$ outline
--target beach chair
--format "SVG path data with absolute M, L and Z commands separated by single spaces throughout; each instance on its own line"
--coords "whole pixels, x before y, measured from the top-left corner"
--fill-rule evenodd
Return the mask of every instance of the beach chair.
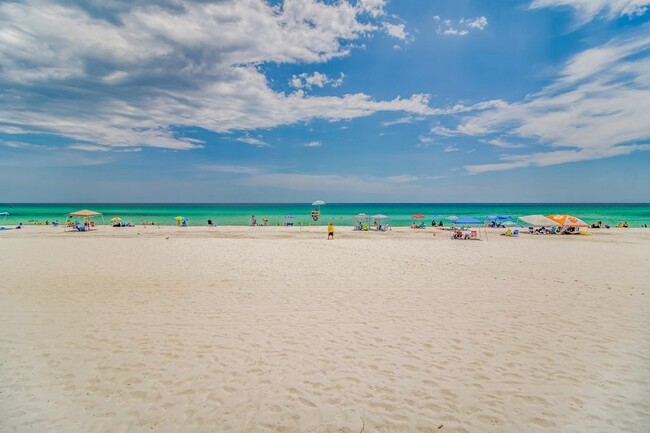
M 551 228 L 550 233 L 551 234 L 557 234 L 558 231 L 556 227 L 555 226 Z
M 478 234 L 477 231 L 478 230 L 471 230 L 471 231 L 470 235 L 471 239 L 477 239 Z
M 515 229 L 512 233 L 511 237 L 518 237 L 519 235 L 519 230 L 517 229 Z
M 508 230 L 504 233 L 501 233 L 502 236 L 512 236 L 512 230 L 510 229 L 506 229 Z

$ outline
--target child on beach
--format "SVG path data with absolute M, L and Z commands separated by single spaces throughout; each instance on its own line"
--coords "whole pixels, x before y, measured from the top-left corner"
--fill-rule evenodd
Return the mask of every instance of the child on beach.
M 328 240 L 334 238 L 334 224 L 330 222 L 328 225 Z

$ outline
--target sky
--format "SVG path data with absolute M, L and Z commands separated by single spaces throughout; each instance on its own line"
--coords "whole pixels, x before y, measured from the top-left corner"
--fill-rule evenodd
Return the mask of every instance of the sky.
M 412 202 L 650 202 L 650 0 L 353 0 L 327 1 L 305 0 L 145 0 L 83 1 L 7 0 L 0 2 L 0 203 L 39 202 L 223 202 Z

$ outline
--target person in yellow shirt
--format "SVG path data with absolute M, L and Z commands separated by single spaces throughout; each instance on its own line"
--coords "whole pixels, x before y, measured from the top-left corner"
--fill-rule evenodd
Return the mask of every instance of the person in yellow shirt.
M 330 222 L 328 225 L 328 240 L 334 238 L 334 224 Z

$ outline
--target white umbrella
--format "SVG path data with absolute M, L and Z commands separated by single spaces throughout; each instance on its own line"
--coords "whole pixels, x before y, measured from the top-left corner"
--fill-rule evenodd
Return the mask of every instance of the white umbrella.
M 313 205 L 311 206 L 319 206 L 326 205 L 326 202 L 325 202 L 321 200 L 317 200 L 311 204 Z
M 555 221 L 550 219 L 543 215 L 539 214 L 533 214 L 535 215 L 530 215 L 519 217 L 519 221 L 520 220 L 532 226 L 559 226 L 560 224 Z

